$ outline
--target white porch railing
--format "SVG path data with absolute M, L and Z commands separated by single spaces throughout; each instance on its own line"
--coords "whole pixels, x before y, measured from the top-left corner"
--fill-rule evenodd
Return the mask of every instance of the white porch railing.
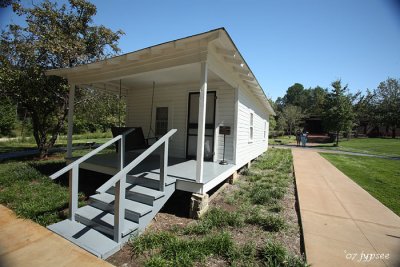
M 110 140 L 87 154 L 76 160 L 70 164 L 50 176 L 51 179 L 55 179 L 67 172 L 70 171 L 69 176 L 69 219 L 73 221 L 75 220 L 75 214 L 78 207 L 78 194 L 79 172 L 79 166 L 80 164 L 96 154 L 111 145 L 117 141 L 119 141 L 119 162 L 120 170 L 122 170 L 124 166 L 125 152 L 125 139 L 126 135 L 130 133 L 136 129 L 130 129 Z
M 119 159 L 120 163 L 119 172 L 112 177 L 104 184 L 95 191 L 99 193 L 103 193 L 115 185 L 114 218 L 114 241 L 120 242 L 122 236 L 125 208 L 124 202 L 125 198 L 126 178 L 127 174 L 160 146 L 162 150 L 160 154 L 160 179 L 159 190 L 164 192 L 165 180 L 167 176 L 169 138 L 178 130 L 176 129 L 172 129 L 166 134 L 126 166 L 124 166 L 125 152 L 125 136 L 135 130 L 131 129 L 114 138 L 82 157 L 76 160 L 62 169 L 50 176 L 51 179 L 55 179 L 67 172 L 70 171 L 69 178 L 69 219 L 73 221 L 75 220 L 75 214 L 78 208 L 78 193 L 79 171 L 79 164 L 85 161 L 105 148 L 118 141 L 120 142 L 119 151 Z
M 170 131 L 157 141 L 139 156 L 122 169 L 104 184 L 95 191 L 99 193 L 103 193 L 110 189 L 115 183 L 115 187 L 114 216 L 114 241 L 119 242 L 122 236 L 125 208 L 124 202 L 125 198 L 126 178 L 129 172 L 134 168 L 146 158 L 159 147 L 161 146 L 160 161 L 160 175 L 159 190 L 164 192 L 165 185 L 165 181 L 167 176 L 168 156 L 168 151 L 169 139 L 178 129 L 172 129 Z

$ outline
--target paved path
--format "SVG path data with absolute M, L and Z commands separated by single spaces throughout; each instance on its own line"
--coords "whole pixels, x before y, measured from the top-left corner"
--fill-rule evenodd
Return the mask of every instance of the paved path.
M 323 266 L 400 266 L 400 217 L 391 211 L 317 153 L 311 150 L 299 149 L 292 149 L 297 188 L 307 261 L 311 265 L 316 267 Z M 375 259 L 367 261 L 372 257 L 364 254 L 374 254 L 389 259 Z
M 311 151 L 327 153 L 342 154 L 348 155 L 361 156 L 373 157 L 387 159 L 400 160 L 400 157 L 394 156 L 389 156 L 381 155 L 371 154 L 356 152 L 347 151 L 331 149 L 324 149 L 316 146 L 321 145 L 317 143 L 312 144 L 311 142 L 311 144 L 307 144 L 307 146 L 305 147 L 298 147 L 295 145 L 287 144 L 289 145 L 269 145 L 269 147 L 276 148 L 284 148 L 289 149 L 294 148 L 298 149 L 311 150 Z
M 110 267 L 114 265 L 112 265 L 96 257 L 43 227 L 29 220 L 18 219 L 13 212 L 0 204 L 0 266 L 5 267 L 11 267 L 38 266 L 42 267 L 67 266 L 75 267 L 79 266 Z

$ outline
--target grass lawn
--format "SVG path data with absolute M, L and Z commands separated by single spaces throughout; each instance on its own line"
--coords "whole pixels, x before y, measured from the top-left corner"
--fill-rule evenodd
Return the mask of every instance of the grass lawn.
M 34 156 L 30 156 L 17 160 L 9 160 L 0 164 L 0 203 L 11 209 L 20 217 L 30 219 L 44 226 L 57 222 L 66 218 L 68 213 L 68 201 L 69 197 L 68 188 L 68 181 L 66 173 L 54 181 L 47 177 L 64 167 L 66 163 L 64 157 L 66 153 L 55 153 L 50 155 L 48 159 L 44 160 L 39 160 Z M 106 181 L 109 177 L 103 177 L 95 173 L 85 173 L 82 169 L 80 173 L 85 179 L 79 179 L 79 194 L 80 205 L 84 205 L 87 196 L 94 194 L 94 189 Z M 82 156 L 88 153 L 90 149 L 73 150 L 73 156 Z M 102 153 L 115 153 L 115 149 L 112 147 L 99 152 Z
M 291 150 L 271 149 L 255 162 L 250 169 L 244 170 L 240 178 L 234 185 L 229 187 L 232 191 L 226 189 L 217 196 L 215 200 L 219 205 L 209 204 L 213 206 L 202 219 L 190 223 L 184 226 L 174 225 L 167 229 L 157 230 L 149 229 L 143 235 L 130 239 L 129 246 L 132 253 L 131 259 L 135 260 L 138 266 L 307 266 L 301 256 L 293 254 L 288 247 L 293 247 L 296 238 L 299 234 L 299 227 L 297 219 L 293 221 L 287 218 L 288 208 L 295 214 L 293 202 L 288 203 L 288 196 L 294 197 L 294 192 L 289 192 L 289 186 L 293 187 L 292 164 Z
M 387 156 L 391 156 L 400 157 L 400 139 L 398 138 L 394 139 L 390 138 L 352 138 L 354 139 L 339 141 L 339 147 L 334 147 L 332 143 L 326 144 L 322 144 L 316 147 L 327 149 L 346 151 L 363 153 Z
M 271 145 L 273 145 L 278 144 L 276 145 L 283 144 L 283 145 L 290 144 L 296 144 L 296 138 L 293 134 L 292 136 L 284 135 L 285 136 L 273 137 L 269 138 L 269 144 Z
M 61 220 L 66 217 L 65 211 L 68 207 L 68 189 L 54 182 L 47 176 L 39 172 L 37 168 L 53 168 L 55 171 L 66 164 L 62 161 L 49 161 L 45 162 L 10 162 L 0 164 L 0 203 L 11 209 L 20 217 L 30 219 L 44 226 L 54 223 Z
M 382 203 L 400 216 L 400 161 L 396 160 L 384 159 L 361 156 L 342 155 L 326 153 L 321 153 L 322 156 L 328 160 L 340 170 L 352 179 Z
M 18 151 L 33 149 L 37 148 L 35 141 L 33 137 L 27 137 L 23 139 L 19 138 L 7 140 L 0 141 L 0 153 L 8 153 Z M 84 145 L 88 142 L 95 142 L 101 144 L 107 142 L 112 136 L 111 132 L 107 132 L 103 133 L 90 133 L 79 135 L 73 135 L 73 145 L 76 146 L 80 145 Z M 57 140 L 54 147 L 66 147 L 67 141 L 67 136 L 60 136 Z

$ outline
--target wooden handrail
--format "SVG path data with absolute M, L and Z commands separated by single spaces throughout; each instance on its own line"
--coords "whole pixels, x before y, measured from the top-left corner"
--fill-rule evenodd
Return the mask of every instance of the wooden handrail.
M 60 170 L 50 176 L 50 178 L 54 180 L 55 179 L 77 166 L 99 152 L 115 142 L 119 140 L 124 136 L 130 133 L 136 129 L 130 129 L 119 135 L 105 143 L 99 147 L 90 152 L 76 160 Z
M 168 140 L 177 130 L 178 129 L 171 129 L 170 131 L 157 141 L 140 155 L 121 170 L 95 191 L 98 193 L 103 193 L 107 191 L 109 189 L 123 177 L 125 176 L 134 168 L 153 152 L 160 146 Z

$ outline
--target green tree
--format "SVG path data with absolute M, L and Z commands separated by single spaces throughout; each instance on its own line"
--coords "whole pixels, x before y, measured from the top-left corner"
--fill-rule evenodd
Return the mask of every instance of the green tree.
M 323 113 L 324 108 L 324 104 L 327 94 L 327 90 L 319 86 L 305 90 L 309 92 L 309 101 L 308 108 L 306 109 L 309 115 L 311 114 L 314 115 L 319 115 Z
M 348 88 L 346 84 L 342 89 L 341 80 L 337 80 L 331 83 L 332 88 L 333 87 L 331 92 L 327 95 L 324 106 L 323 121 L 325 129 L 329 131 L 334 131 L 336 134 L 336 146 L 339 142 L 339 137 L 340 131 L 347 131 L 351 128 L 353 123 L 354 115 L 352 104 L 352 95 L 347 94 Z
M 15 104 L 11 102 L 11 100 L 5 97 L 0 95 L 0 136 L 11 136 L 16 122 L 16 106 Z
M 14 100 L 18 105 L 27 110 L 32 120 L 33 134 L 41 156 L 46 156 L 49 150 L 54 144 L 60 131 L 63 127 L 68 110 L 68 90 L 67 81 L 61 78 L 52 76 L 46 76 L 45 71 L 49 69 L 71 67 L 105 58 L 119 52 L 118 41 L 123 32 L 119 31 L 115 32 L 103 26 L 94 26 L 92 19 L 96 12 L 96 6 L 84 0 L 69 0 L 68 4 L 58 5 L 47 0 L 30 8 L 25 8 L 17 2 L 12 3 L 14 12 L 26 20 L 26 27 L 14 24 L 8 25 L 8 29 L 2 33 L 0 45 L 0 92 Z
M 374 110 L 379 117 L 380 122 L 388 127 L 392 129 L 392 138 L 396 138 L 396 128 L 400 126 L 400 79 L 397 80 L 389 77 L 386 81 L 381 82 L 376 90 L 374 90 L 376 100 L 375 100 L 377 108 Z
M 300 107 L 292 105 L 289 105 L 285 106 L 280 115 L 283 119 L 284 122 L 286 122 L 286 129 L 290 137 L 294 132 L 295 128 L 299 126 L 300 123 L 304 117 L 304 115 Z
M 305 93 L 304 87 L 303 85 L 299 83 L 295 83 L 294 85 L 290 86 L 287 90 L 285 95 L 283 98 L 284 105 L 292 105 L 302 107 L 304 107 L 306 103 L 307 99 Z
M 74 115 L 74 132 L 86 132 L 88 131 L 93 132 L 99 130 L 105 131 L 116 125 L 124 124 L 125 118 L 126 105 L 124 99 L 120 99 L 118 95 L 104 92 L 90 88 L 79 88 L 80 99 L 76 104 Z M 96 110 L 96 112 L 92 111 Z
M 275 129 L 280 132 L 284 132 L 282 131 L 286 130 L 287 126 L 287 122 L 285 118 L 280 114 L 278 114 L 276 121 L 276 125 Z

